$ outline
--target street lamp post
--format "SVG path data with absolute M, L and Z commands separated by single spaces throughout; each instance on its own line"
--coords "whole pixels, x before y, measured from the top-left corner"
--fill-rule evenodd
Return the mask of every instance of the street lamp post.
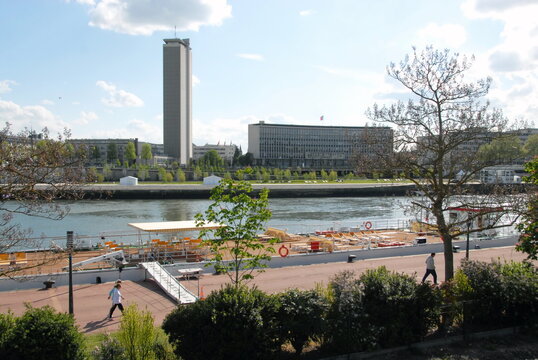
M 468 261 L 469 259 L 469 232 L 471 229 L 471 221 L 469 213 L 467 213 L 467 247 L 465 251 L 465 257 Z
M 68 251 L 69 265 L 68 269 L 69 273 L 68 277 L 69 281 L 69 314 L 73 315 L 74 313 L 73 300 L 73 293 L 72 272 L 72 262 L 73 240 L 73 231 L 67 231 L 67 238 L 66 247 Z

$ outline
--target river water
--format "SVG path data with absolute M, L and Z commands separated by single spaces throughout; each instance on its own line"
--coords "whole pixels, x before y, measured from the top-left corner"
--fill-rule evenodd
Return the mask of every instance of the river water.
M 88 239 L 93 245 L 104 237 L 118 242 L 131 243 L 139 240 L 136 231 L 127 223 L 194 220 L 195 214 L 205 211 L 210 204 L 211 200 L 183 199 L 171 199 L 169 200 L 87 200 L 65 203 L 71 210 L 63 220 L 53 220 L 24 216 L 16 216 L 14 220 L 33 231 L 32 237 L 43 238 L 45 247 L 53 241 L 61 246 L 65 243 L 66 231 L 74 231 L 76 239 Z M 270 199 L 270 207 L 272 217 L 266 226 L 286 230 L 291 233 L 307 233 L 320 230 L 364 227 L 365 222 L 370 221 L 374 228 L 402 226 L 409 217 L 405 213 L 405 206 L 410 203 L 407 197 L 385 197 L 347 198 L 286 198 Z

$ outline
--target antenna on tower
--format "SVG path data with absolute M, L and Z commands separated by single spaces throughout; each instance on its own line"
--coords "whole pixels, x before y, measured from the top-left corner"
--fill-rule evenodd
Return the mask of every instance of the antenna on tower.
M 177 38 L 176 25 L 174 25 L 174 33 L 176 40 Z

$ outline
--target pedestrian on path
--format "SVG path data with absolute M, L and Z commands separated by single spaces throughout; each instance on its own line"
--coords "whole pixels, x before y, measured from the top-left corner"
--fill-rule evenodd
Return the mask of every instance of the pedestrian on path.
M 425 262 L 426 264 L 426 272 L 422 279 L 422 283 L 424 283 L 427 277 L 431 274 L 432 274 L 434 282 L 434 284 L 437 284 L 437 276 L 435 268 L 435 263 L 434 261 L 435 253 L 431 253 L 431 255 L 427 258 Z
M 112 307 L 111 307 L 109 312 L 108 319 L 112 319 L 112 315 L 117 306 L 121 311 L 123 313 L 124 309 L 122 303 L 123 296 L 122 295 L 120 291 L 121 287 L 121 283 L 117 282 L 113 289 L 111 290 L 109 294 L 108 299 L 112 299 Z

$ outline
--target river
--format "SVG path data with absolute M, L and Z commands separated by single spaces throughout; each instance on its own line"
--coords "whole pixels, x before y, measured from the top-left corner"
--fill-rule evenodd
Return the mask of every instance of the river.
M 60 221 L 19 215 L 14 220 L 26 228 L 32 229 L 34 238 L 43 238 L 45 247 L 53 241 L 63 247 L 66 231 L 74 231 L 76 239 L 88 239 L 93 243 L 100 241 L 101 237 L 127 243 L 136 242 L 137 238 L 135 230 L 127 225 L 127 223 L 193 220 L 196 214 L 205 211 L 210 204 L 210 200 L 184 199 L 172 199 L 168 200 L 84 200 L 64 203 L 70 210 L 68 215 Z M 410 203 L 407 197 L 391 197 L 343 198 L 335 197 L 333 198 L 282 198 L 270 199 L 270 209 L 273 215 L 266 226 L 286 230 L 291 233 L 305 233 L 333 228 L 359 227 L 369 220 L 375 228 L 385 227 L 390 223 L 395 226 L 409 217 L 405 215 L 405 205 Z

